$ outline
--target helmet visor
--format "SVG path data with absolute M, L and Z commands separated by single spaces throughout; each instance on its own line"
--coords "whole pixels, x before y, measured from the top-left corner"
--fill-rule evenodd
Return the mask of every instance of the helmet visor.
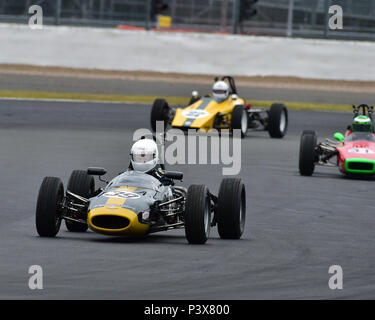
M 218 94 L 225 94 L 228 92 L 225 90 L 213 90 L 213 93 Z
M 353 124 L 352 127 L 352 131 L 359 132 L 371 132 L 371 124 Z
M 154 158 L 154 154 L 152 153 L 141 153 L 137 154 L 133 154 L 132 156 L 132 160 L 137 163 L 146 163 L 153 160 Z

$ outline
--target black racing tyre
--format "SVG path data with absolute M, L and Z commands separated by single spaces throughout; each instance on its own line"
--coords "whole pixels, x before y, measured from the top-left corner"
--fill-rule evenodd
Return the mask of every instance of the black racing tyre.
M 248 128 L 248 116 L 246 108 L 242 105 L 236 105 L 231 114 L 231 126 L 232 130 L 235 129 L 240 129 L 241 131 L 241 138 L 242 138 L 246 135 Z
M 204 244 L 208 239 L 210 231 L 211 225 L 211 204 L 210 200 L 209 191 L 207 187 L 203 185 L 191 185 L 188 190 L 186 199 L 184 220 L 185 224 L 185 233 L 187 239 L 190 244 Z
M 169 118 L 169 106 L 166 100 L 162 99 L 156 99 L 153 104 L 151 112 L 151 126 L 153 131 L 156 132 L 156 122 L 159 121 L 164 121 L 164 128 L 165 128 L 168 122 Z
M 301 175 L 306 176 L 310 176 L 313 174 L 315 167 L 316 156 L 317 136 L 315 132 L 310 130 L 304 130 L 301 136 L 300 144 L 299 163 L 299 170 Z
M 219 114 L 218 113 L 215 117 L 213 125 L 214 130 L 215 129 L 220 129 L 221 123 L 221 118 Z
M 46 177 L 43 181 L 40 188 L 37 202 L 36 211 L 36 228 L 39 235 L 43 237 L 55 237 L 59 231 L 61 224 L 62 204 L 64 196 L 64 189 L 62 181 L 58 178 L 54 177 Z
M 245 186 L 239 178 L 225 178 L 221 183 L 218 196 L 217 215 L 218 233 L 222 239 L 240 239 L 244 231 L 246 216 L 246 195 Z
M 93 176 L 87 174 L 87 172 L 83 170 L 74 170 L 72 173 L 68 182 L 67 190 L 73 193 L 88 199 L 94 193 L 95 189 L 95 182 Z M 68 230 L 72 232 L 83 232 L 87 231 L 88 227 L 87 225 L 67 220 L 65 220 L 65 224 Z
M 275 138 L 283 138 L 285 135 L 287 131 L 288 125 L 288 111 L 285 105 L 283 104 L 272 104 L 270 109 L 268 112 L 268 123 L 267 127 L 270 137 Z

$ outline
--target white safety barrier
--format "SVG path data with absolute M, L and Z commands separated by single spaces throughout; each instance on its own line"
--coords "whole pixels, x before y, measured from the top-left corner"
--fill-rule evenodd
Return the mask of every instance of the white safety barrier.
M 114 70 L 171 72 L 195 74 L 257 76 L 291 76 L 320 79 L 357 80 L 375 80 L 375 43 L 369 42 L 322 40 L 267 37 L 162 32 L 130 31 L 111 29 L 44 26 L 43 30 L 32 30 L 27 25 L 7 24 L 0 24 L 0 63 L 97 69 Z

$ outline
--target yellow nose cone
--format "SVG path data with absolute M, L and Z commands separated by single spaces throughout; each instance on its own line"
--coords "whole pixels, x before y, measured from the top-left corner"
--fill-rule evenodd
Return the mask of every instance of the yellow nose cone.
M 91 230 L 98 233 L 109 235 L 143 235 L 147 233 L 150 226 L 147 224 L 141 223 L 139 222 L 137 214 L 131 210 L 117 206 L 105 206 L 92 209 L 88 214 L 87 222 Z

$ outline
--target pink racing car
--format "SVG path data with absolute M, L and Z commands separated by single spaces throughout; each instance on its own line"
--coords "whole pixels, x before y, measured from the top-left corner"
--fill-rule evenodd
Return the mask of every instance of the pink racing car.
M 357 107 L 353 106 L 354 119 L 352 125 L 350 125 L 344 135 L 338 132 L 334 134 L 335 141 L 328 139 L 325 142 L 317 143 L 317 134 L 313 131 L 307 130 L 303 131 L 300 144 L 299 167 L 300 174 L 304 176 L 310 176 L 314 173 L 315 166 L 321 166 L 338 167 L 341 172 L 345 174 L 360 175 L 375 175 L 375 135 L 372 117 L 374 107 L 363 104 Z

